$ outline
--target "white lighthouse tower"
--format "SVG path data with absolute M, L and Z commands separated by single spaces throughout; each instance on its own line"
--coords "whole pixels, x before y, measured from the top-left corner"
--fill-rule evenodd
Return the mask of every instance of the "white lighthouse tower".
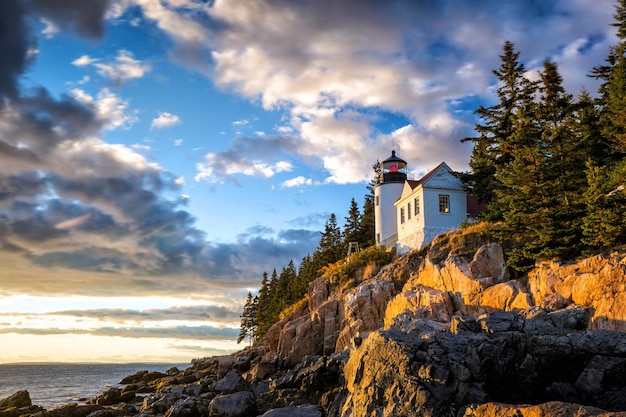
M 376 185 L 374 189 L 375 207 L 375 223 L 376 243 L 387 248 L 391 248 L 395 246 L 398 237 L 397 228 L 397 210 L 394 204 L 402 194 L 404 184 L 407 179 L 407 162 L 396 156 L 395 150 L 392 150 L 391 156 L 382 162 L 382 182 Z

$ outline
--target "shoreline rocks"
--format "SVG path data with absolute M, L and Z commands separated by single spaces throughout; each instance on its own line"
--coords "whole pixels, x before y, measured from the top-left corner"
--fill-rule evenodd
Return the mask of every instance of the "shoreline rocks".
M 32 404 L 26 390 L 0 401 L 0 417 L 282 417 L 431 416 L 486 417 L 497 416 L 626 416 L 626 273 L 626 261 L 618 257 L 595 257 L 564 265 L 553 263 L 539 265 L 525 280 L 509 279 L 501 248 L 496 244 L 482 246 L 471 259 L 450 254 L 441 263 L 419 253 L 409 253 L 382 269 L 376 277 L 343 289 L 322 277 L 310 284 L 308 301 L 271 328 L 263 341 L 230 355 L 196 360 L 185 370 L 173 368 L 164 373 L 141 371 L 122 379 L 123 388 L 110 388 L 82 405 L 68 404 L 48 411 Z

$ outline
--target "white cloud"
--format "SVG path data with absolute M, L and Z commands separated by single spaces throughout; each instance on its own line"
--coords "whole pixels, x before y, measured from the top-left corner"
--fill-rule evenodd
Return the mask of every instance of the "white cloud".
M 300 176 L 284 181 L 281 185 L 281 187 L 286 188 L 300 187 L 304 186 L 319 185 L 319 182 L 314 182 L 312 179 L 303 177 L 304 176 Z
M 184 177 L 180 176 L 182 177 L 177 177 L 174 181 L 175 184 L 180 185 L 185 185 L 186 182 Z
M 93 64 L 98 61 L 98 59 L 89 57 L 88 55 L 84 55 L 72 61 L 72 64 L 79 67 L 87 66 Z
M 143 76 L 151 70 L 151 66 L 135 59 L 130 51 L 120 50 L 114 62 L 106 64 L 107 63 L 100 63 L 88 62 L 91 64 L 97 68 L 99 73 L 117 83 L 122 83 L 132 79 L 144 77 Z M 81 56 L 78 61 L 81 63 L 89 61 L 88 58 L 83 60 Z
M 74 98 L 86 104 L 94 106 L 98 119 L 102 121 L 105 129 L 111 130 L 119 128 L 128 128 L 138 121 L 137 111 L 128 109 L 129 104 L 127 100 L 122 99 L 106 88 L 102 89 L 95 98 L 87 93 L 83 89 L 75 88 L 70 91 Z
M 174 146 L 181 146 L 183 143 L 184 142 L 183 139 L 175 139 L 174 142 Z
M 159 116 L 151 121 L 151 128 L 167 128 L 181 123 L 181 119 L 176 115 L 174 115 L 168 112 L 159 112 Z
M 59 28 L 51 21 L 47 19 L 43 18 L 39 19 L 45 26 L 41 33 L 47 38 L 51 38 L 59 32 Z
M 267 178 L 271 177 L 280 172 L 290 171 L 294 168 L 291 163 L 287 161 L 280 161 L 274 164 L 268 164 L 263 162 L 250 160 L 246 159 L 226 158 L 222 155 L 214 153 L 209 153 L 205 155 L 206 163 L 198 163 L 196 166 L 198 173 L 195 177 L 195 181 L 205 181 L 213 183 L 222 181 L 224 178 L 233 176 L 239 174 L 249 176 L 258 176 Z

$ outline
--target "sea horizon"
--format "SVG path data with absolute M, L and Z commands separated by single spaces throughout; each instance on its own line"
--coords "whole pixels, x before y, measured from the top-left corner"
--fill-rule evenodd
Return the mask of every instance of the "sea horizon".
M 125 377 L 140 371 L 156 371 L 165 373 L 169 369 L 175 367 L 181 370 L 191 366 L 191 362 L 183 364 L 179 363 L 131 362 L 127 363 L 82 363 L 52 362 L 4 363 L 0 364 L 0 400 L 8 397 L 22 390 L 28 391 L 33 405 L 41 406 L 49 410 L 66 404 L 77 403 L 81 404 L 109 389 L 115 387 L 122 387 L 120 381 Z

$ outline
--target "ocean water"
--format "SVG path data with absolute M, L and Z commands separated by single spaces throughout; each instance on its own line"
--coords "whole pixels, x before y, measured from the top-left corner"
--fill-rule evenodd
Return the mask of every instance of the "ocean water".
M 50 409 L 69 403 L 84 403 L 84 399 L 89 399 L 112 387 L 122 387 L 118 384 L 124 377 L 143 370 L 164 372 L 174 366 L 181 370 L 186 369 L 191 364 L 2 364 L 0 368 L 0 399 L 4 399 L 20 390 L 27 390 L 34 405 L 38 405 Z

